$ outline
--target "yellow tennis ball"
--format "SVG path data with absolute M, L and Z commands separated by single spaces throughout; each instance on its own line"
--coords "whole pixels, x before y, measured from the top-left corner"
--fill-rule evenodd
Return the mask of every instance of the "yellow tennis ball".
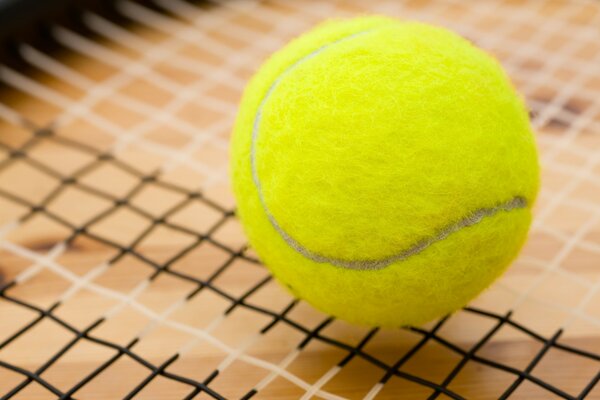
M 292 41 L 264 64 L 245 90 L 234 132 L 231 163 L 233 183 L 240 218 L 252 246 L 277 279 L 299 297 L 335 317 L 362 324 L 386 326 L 417 325 L 460 308 L 497 278 L 520 251 L 530 224 L 532 207 L 538 190 L 539 170 L 534 139 L 523 103 L 497 61 L 451 31 L 419 23 L 403 23 L 383 17 L 368 17 L 328 22 Z

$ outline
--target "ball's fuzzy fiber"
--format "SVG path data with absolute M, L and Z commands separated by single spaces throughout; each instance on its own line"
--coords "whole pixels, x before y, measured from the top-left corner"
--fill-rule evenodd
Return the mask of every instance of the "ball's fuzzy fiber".
M 296 39 L 274 55 L 261 67 L 245 91 L 233 135 L 231 161 L 233 183 L 240 217 L 252 246 L 277 279 L 299 297 L 333 316 L 367 325 L 394 326 L 420 324 L 460 308 L 497 278 L 516 255 L 526 238 L 539 181 L 536 150 L 525 107 L 497 61 L 459 36 L 444 29 L 418 23 L 405 23 L 382 17 L 367 17 L 327 22 Z

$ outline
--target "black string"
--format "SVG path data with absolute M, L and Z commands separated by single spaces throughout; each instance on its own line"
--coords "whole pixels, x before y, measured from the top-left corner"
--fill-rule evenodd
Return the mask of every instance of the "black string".
M 522 383 L 527 381 L 563 399 L 582 399 L 591 393 L 600 379 L 600 355 L 559 342 L 561 331 L 548 338 L 513 320 L 511 314 L 502 315 L 467 306 L 464 311 L 476 317 L 494 321 L 493 328 L 482 336 L 470 349 L 466 350 L 444 338 L 440 333 L 447 319 L 442 319 L 431 329 L 405 328 L 420 337 L 420 341 L 390 365 L 366 349 L 381 331 L 375 329 L 369 330 L 359 343 L 351 345 L 326 334 L 327 327 L 336 321 L 332 318 L 326 318 L 314 328 L 309 328 L 291 316 L 293 310 L 300 301 L 294 300 L 280 310 L 259 305 L 253 302 L 253 296 L 269 284 L 271 278 L 266 272 L 240 295 L 236 295 L 220 284 L 218 277 L 232 268 L 237 260 L 243 260 L 259 267 L 258 261 L 246 254 L 245 247 L 235 248 L 217 239 L 219 230 L 233 218 L 234 210 L 222 206 L 200 193 L 163 181 L 160 175 L 144 173 L 113 155 L 100 151 L 89 145 L 58 135 L 49 128 L 41 129 L 31 128 L 31 136 L 17 149 L 0 142 L 0 149 L 12 156 L 0 162 L 0 173 L 18 162 L 24 163 L 58 183 L 38 202 L 32 202 L 5 188 L 0 188 L 0 198 L 24 207 L 28 210 L 20 219 L 23 224 L 36 215 L 42 215 L 69 230 L 67 245 L 82 237 L 94 240 L 114 250 L 115 254 L 108 262 L 110 268 L 126 256 L 133 257 L 152 270 L 149 280 L 155 280 L 161 276 L 169 276 L 194 285 L 183 301 L 189 302 L 206 289 L 227 302 L 226 315 L 240 308 L 268 317 L 268 322 L 256 334 L 263 335 L 280 325 L 284 325 L 303 335 L 297 347 L 301 352 L 312 340 L 343 351 L 344 355 L 337 365 L 342 369 L 358 357 L 382 371 L 381 384 L 386 385 L 392 378 L 405 380 L 433 390 L 430 398 L 436 398 L 441 394 L 454 399 L 464 399 L 464 395 L 451 388 L 453 382 L 467 364 L 475 363 L 503 371 L 514 376 L 512 383 L 505 388 L 501 398 L 510 398 Z M 189 393 L 183 398 L 192 399 L 204 394 L 216 399 L 224 399 L 223 395 L 211 388 L 211 384 L 219 379 L 220 370 L 213 370 L 207 377 L 189 376 L 173 373 L 170 368 L 182 355 L 176 353 L 159 365 L 154 365 L 135 351 L 141 339 L 136 337 L 126 345 L 117 344 L 95 335 L 95 330 L 106 322 L 101 317 L 84 329 L 78 329 L 56 314 L 62 305 L 59 301 L 47 309 L 43 309 L 11 293 L 20 284 L 14 280 L 0 285 L 0 300 L 35 312 L 36 316 L 22 327 L 16 327 L 15 332 L 0 342 L 0 350 L 7 347 L 45 320 L 55 321 L 72 339 L 35 370 L 27 370 L 6 360 L 0 360 L 0 366 L 23 376 L 23 380 L 11 388 L 0 382 L 1 399 L 11 399 L 33 383 L 37 383 L 59 399 L 75 399 L 79 391 L 125 356 L 149 371 L 142 381 L 134 383 L 124 398 L 133 398 L 158 377 L 189 386 Z M 558 349 L 598 364 L 598 373 L 577 393 L 568 393 L 535 375 L 535 367 L 551 349 Z M 81 341 L 89 341 L 115 352 L 107 360 L 99 362 L 96 368 L 71 387 L 60 388 L 44 380 L 43 373 L 56 363 L 74 346 Z M 479 350 L 492 340 L 503 326 L 510 326 L 544 345 L 523 371 L 480 355 Z M 459 355 L 461 359 L 441 382 L 434 382 L 426 377 L 413 374 L 403 369 L 405 364 L 419 354 L 422 348 L 434 342 Z M 68 188 L 74 188 L 96 198 L 110 202 L 110 206 L 78 225 L 69 222 L 68 217 L 53 209 L 53 202 Z M 43 141 L 50 141 L 91 156 L 89 161 L 68 176 L 30 155 L 31 150 Z M 191 237 L 190 243 L 177 251 L 166 261 L 156 262 L 138 248 L 141 242 L 161 226 Z M 227 254 L 226 258 L 205 280 L 173 268 L 181 259 L 205 243 L 209 243 Z M 130 243 L 122 244 L 96 231 L 95 226 L 111 217 L 119 209 L 126 209 L 144 220 L 144 227 Z M 118 196 L 83 181 L 87 175 L 108 165 L 131 177 L 135 182 L 124 196 Z M 160 215 L 155 215 L 135 205 L 132 199 L 149 185 L 153 185 L 183 197 Z M 197 202 L 221 215 L 204 233 L 176 223 L 170 218 Z M 248 399 L 259 393 L 255 388 L 248 388 L 243 398 Z M 201 261 L 198 269 L 204 268 Z

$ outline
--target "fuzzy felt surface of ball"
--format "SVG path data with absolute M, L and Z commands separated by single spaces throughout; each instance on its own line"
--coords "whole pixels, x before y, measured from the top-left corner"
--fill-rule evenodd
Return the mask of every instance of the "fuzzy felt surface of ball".
M 539 172 L 536 148 L 525 105 L 496 59 L 448 30 L 420 23 L 398 21 L 383 17 L 363 17 L 354 19 L 328 21 L 296 39 L 270 57 L 251 80 L 244 93 L 233 134 L 231 149 L 231 173 L 239 216 L 250 243 L 272 274 L 298 297 L 329 314 L 358 324 L 384 326 L 417 325 L 457 310 L 491 284 L 515 258 L 526 237 L 539 184 Z

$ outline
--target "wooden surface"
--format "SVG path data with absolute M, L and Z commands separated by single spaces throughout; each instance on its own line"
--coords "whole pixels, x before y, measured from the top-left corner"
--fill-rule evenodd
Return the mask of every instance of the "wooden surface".
M 242 306 L 223 316 L 231 303 L 208 289 L 185 301 L 197 286 L 164 273 L 150 281 L 154 271 L 138 259 L 96 239 L 103 236 L 162 265 L 197 238 L 159 223 L 140 243 L 135 242 L 150 222 L 108 198 L 123 199 L 141 180 L 105 161 L 80 175 L 78 171 L 94 161 L 97 153 L 109 152 L 140 173 L 181 189 L 175 191 L 149 182 L 128 201 L 156 220 L 186 197 L 185 192 L 198 191 L 228 211 L 235 208 L 227 183 L 227 140 L 243 85 L 261 61 L 293 36 L 329 16 L 348 16 L 371 10 L 361 2 L 296 2 L 268 1 L 183 7 L 178 1 L 173 11 L 179 18 L 161 16 L 125 3 L 123 13 L 145 22 L 120 31 L 88 16 L 86 24 L 116 39 L 54 31 L 65 50 L 49 55 L 21 47 L 30 68 L 1 67 L 0 76 L 4 84 L 0 97 L 0 233 L 0 283 L 11 286 L 4 293 L 45 310 L 59 303 L 53 313 L 81 330 L 103 317 L 93 335 L 123 346 L 138 338 L 132 350 L 157 367 L 179 353 L 168 371 L 202 381 L 217 369 L 220 373 L 208 386 L 227 398 L 238 398 L 259 386 L 257 399 L 294 399 L 302 396 L 326 375 L 317 398 L 362 398 L 373 392 L 386 372 L 357 356 L 337 371 L 335 367 L 349 352 L 315 339 L 299 351 L 295 350 L 307 335 L 281 322 L 262 336 L 258 333 L 273 319 Z M 497 55 L 527 99 L 533 113 L 543 165 L 543 187 L 536 210 L 537 219 L 523 254 L 497 284 L 473 302 L 474 307 L 502 315 L 512 310 L 512 319 L 547 339 L 563 330 L 557 342 L 600 355 L 600 167 L 597 156 L 600 148 L 599 2 L 492 2 L 476 5 L 451 1 L 402 3 L 373 2 L 376 12 L 449 25 Z M 30 371 L 38 369 L 74 336 L 47 318 L 0 349 L 0 359 Z M 531 371 L 535 377 L 576 397 L 600 372 L 600 361 L 552 348 Z M 40 376 L 65 392 L 117 352 L 82 339 Z M 123 399 L 151 370 L 123 356 L 73 395 L 78 399 Z M 34 207 L 63 182 L 10 155 L 8 148 L 17 149 L 33 137 L 33 126 L 53 131 L 24 150 L 28 158 L 67 178 L 76 174 L 78 182 L 108 195 L 103 197 L 69 186 L 45 207 L 78 227 L 109 208 L 117 211 L 79 235 Z M 523 372 L 542 348 L 544 343 L 506 324 L 476 354 Z M 468 399 L 496 399 L 519 377 L 470 359 L 447 388 Z M 412 375 L 440 384 L 463 357 L 438 342 L 430 341 L 400 369 Z M 468 352 L 498 321 L 462 310 L 447 321 L 437 334 L 460 349 Z M 367 353 L 391 366 L 416 345 L 423 335 L 406 330 L 380 330 L 364 348 Z M 269 275 L 261 265 L 239 258 L 214 280 L 216 286 L 238 298 Z M 227 259 L 229 253 L 204 242 L 170 267 L 176 271 L 205 280 Z M 223 214 L 195 200 L 168 217 L 173 224 L 205 235 Z M 0 297 L 0 343 L 37 317 L 36 313 Z M 179 400 L 190 393 L 190 387 L 159 375 L 134 398 Z M 405 399 L 427 398 L 433 390 L 395 376 L 380 388 L 376 398 Z M 248 299 L 251 303 L 279 314 L 293 299 L 272 280 Z M 370 330 L 334 320 L 321 333 L 354 347 Z M 233 252 L 244 250 L 245 240 L 235 218 L 229 218 L 211 235 Z M 290 313 L 290 319 L 312 330 L 327 317 L 301 301 Z M 510 399 L 548 399 L 556 395 L 525 379 Z M 0 367 L 0 395 L 25 380 L 19 373 Z M 20 399 L 57 398 L 34 382 L 13 397 Z M 91 145 L 91 153 L 59 142 L 56 137 Z M 222 363 L 238 350 L 249 358 Z M 586 397 L 600 399 L 599 387 Z

